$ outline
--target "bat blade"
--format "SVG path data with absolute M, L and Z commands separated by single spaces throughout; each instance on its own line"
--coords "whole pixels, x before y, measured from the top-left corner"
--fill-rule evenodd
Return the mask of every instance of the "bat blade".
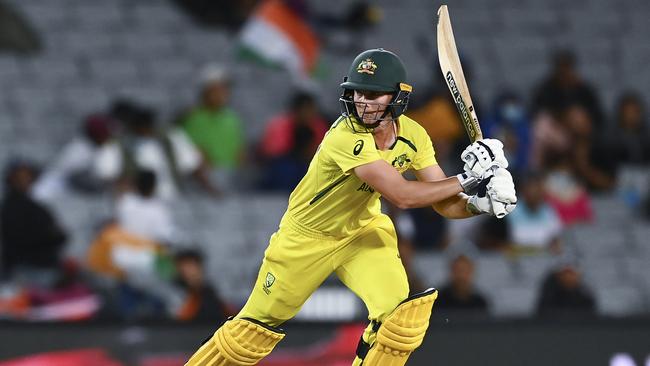
M 452 95 L 464 126 L 472 143 L 483 138 L 482 133 L 462 68 L 459 57 L 450 21 L 447 5 L 441 5 L 438 10 L 437 29 L 437 43 L 439 63 L 446 83 Z

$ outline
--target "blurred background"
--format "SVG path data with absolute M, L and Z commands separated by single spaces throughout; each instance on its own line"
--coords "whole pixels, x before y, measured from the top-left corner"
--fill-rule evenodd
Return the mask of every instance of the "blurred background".
M 269 239 L 285 210 L 289 193 L 301 178 L 323 134 L 338 115 L 339 85 L 353 58 L 364 49 L 382 47 L 397 53 L 406 65 L 414 90 L 407 114 L 422 124 L 431 136 L 440 164 L 449 176 L 460 171 L 459 153 L 469 143 L 437 66 L 434 18 L 439 2 L 422 1 L 290 0 L 0 0 L 0 162 L 4 178 L 0 210 L 0 366 L 54 365 L 179 366 L 228 315 L 236 314 L 247 298 Z M 650 2 L 635 0 L 614 1 L 450 0 L 448 5 L 463 66 L 485 135 L 503 140 L 520 197 L 517 210 L 502 221 L 485 217 L 459 221 L 442 220 L 430 208 L 402 211 L 383 202 L 398 228 L 401 255 L 414 293 L 430 286 L 441 290 L 424 344 L 411 358 L 411 365 L 650 365 L 650 151 L 647 104 L 650 93 Z M 294 321 L 285 325 L 288 336 L 264 365 L 350 365 L 367 312 L 360 301 L 332 276 L 311 298 Z

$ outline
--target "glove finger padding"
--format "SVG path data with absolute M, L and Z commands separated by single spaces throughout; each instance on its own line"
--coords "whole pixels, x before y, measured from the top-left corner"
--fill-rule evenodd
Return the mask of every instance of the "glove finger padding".
M 497 218 L 503 218 L 515 209 L 517 201 L 513 178 L 508 170 L 501 168 L 494 169 L 494 175 L 487 185 L 487 192 L 490 200 L 492 211 Z
M 491 139 L 483 139 L 475 142 L 466 148 L 461 155 L 461 159 L 464 163 L 464 170 L 469 174 L 478 178 L 484 179 L 491 175 L 491 170 L 495 167 L 507 168 L 508 164 L 507 160 L 503 151 L 503 145 L 499 140 Z
M 499 219 L 504 217 L 512 212 L 516 207 L 516 202 L 508 202 L 497 200 L 492 192 L 489 199 L 490 200 L 491 214 Z
M 494 176 L 490 180 L 486 187 L 489 195 L 491 198 L 499 202 L 511 203 L 516 203 L 517 199 L 513 179 L 510 173 L 506 169 L 500 168 L 494 169 Z
M 489 148 L 494 156 L 493 160 L 502 168 L 508 168 L 508 163 L 503 150 L 504 146 L 502 142 L 496 139 L 484 139 L 479 141 L 481 143 Z

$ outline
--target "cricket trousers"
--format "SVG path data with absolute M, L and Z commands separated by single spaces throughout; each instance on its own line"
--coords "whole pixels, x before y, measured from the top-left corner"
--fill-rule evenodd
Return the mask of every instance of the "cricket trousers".
M 393 224 L 388 216 L 382 214 L 377 216 L 368 224 L 347 237 L 337 238 L 325 235 L 308 229 L 294 221 L 288 216 L 284 218 L 279 230 L 272 235 L 251 294 L 247 302 L 236 318 L 252 318 L 272 326 L 278 326 L 296 315 L 304 303 L 332 272 L 366 304 L 369 321 L 380 322 L 395 309 L 398 304 L 408 297 L 409 291 L 407 276 L 398 252 L 396 233 Z M 373 332 L 371 323 L 366 332 Z

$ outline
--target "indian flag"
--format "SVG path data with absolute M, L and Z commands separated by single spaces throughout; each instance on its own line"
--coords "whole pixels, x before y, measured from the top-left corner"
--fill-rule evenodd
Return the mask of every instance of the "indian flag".
M 288 69 L 292 74 L 305 76 L 313 73 L 317 65 L 319 50 L 319 43 L 314 33 L 305 21 L 281 0 L 265 0 L 257 8 L 242 29 L 240 37 L 242 56 L 251 57 L 263 63 Z

